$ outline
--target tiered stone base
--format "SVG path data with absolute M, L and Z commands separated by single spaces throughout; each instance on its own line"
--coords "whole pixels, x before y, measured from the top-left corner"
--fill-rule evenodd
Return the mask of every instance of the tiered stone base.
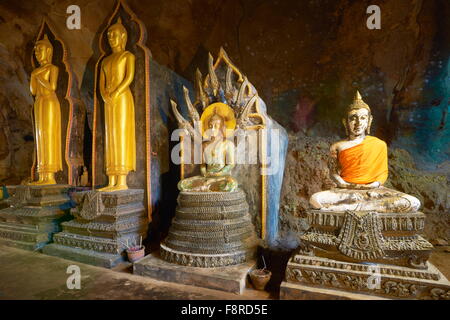
M 168 236 L 161 245 L 161 257 L 166 261 L 186 266 L 209 268 L 214 267 L 220 267 L 239 264 L 250 260 L 254 256 L 257 240 L 248 210 L 245 194 L 241 189 L 234 192 L 210 192 L 206 193 L 196 192 L 181 192 L 178 198 L 178 206 Z
M 438 269 L 427 261 L 427 269 L 421 270 L 405 267 L 381 264 L 368 264 L 344 262 L 325 258 L 296 254 L 289 260 L 286 271 L 286 281 L 281 284 L 280 293 L 280 299 L 389 299 L 450 299 L 450 283 Z
M 198 193 L 181 192 L 178 199 L 178 206 L 168 236 L 160 247 L 160 255 L 149 255 L 134 264 L 134 273 L 159 280 L 201 287 L 242 294 L 247 282 L 248 272 L 252 270 L 256 264 L 254 258 L 257 240 L 248 211 L 245 195 L 242 189 L 232 193 L 224 192 Z
M 7 186 L 10 198 L 3 200 L 9 207 L 0 210 L 0 244 L 6 245 L 28 250 L 40 250 L 48 243 L 52 241 L 53 234 L 61 230 L 60 223 L 72 218 L 69 213 L 70 205 L 70 200 L 68 194 L 69 185 L 50 185 L 46 186 Z
M 54 243 L 45 248 L 44 253 L 93 265 L 111 268 L 124 261 L 126 256 L 126 246 L 139 243 L 140 237 L 145 238 L 148 226 L 146 211 L 143 204 L 144 198 L 144 189 L 131 189 L 117 192 L 103 192 L 91 191 L 76 193 L 73 197 L 78 206 L 71 210 L 76 219 L 62 224 L 63 231 L 54 235 Z
M 419 235 L 424 229 L 424 214 L 419 212 L 409 213 L 387 213 L 356 211 L 339 212 L 316 210 L 307 211 L 310 229 L 300 237 L 302 244 L 297 254 L 292 257 L 288 263 L 286 271 L 286 280 L 281 287 L 281 298 L 318 299 L 361 299 L 367 295 L 376 298 L 405 299 L 450 299 L 450 283 L 428 260 L 433 248 L 431 244 Z
M 248 285 L 248 274 L 256 265 L 255 261 L 251 260 L 241 264 L 231 266 L 212 268 L 204 268 L 184 266 L 165 261 L 159 256 L 155 254 L 151 254 L 135 263 L 133 273 L 139 275 L 149 277 L 157 280 L 218 290 L 238 294 L 242 294 L 244 290 Z
M 307 251 L 314 256 L 349 262 L 368 262 L 402 266 L 417 269 L 426 269 L 426 263 L 432 251 L 433 247 L 427 240 L 420 236 L 424 229 L 425 216 L 422 212 L 405 213 L 352 212 L 309 210 L 307 214 L 311 228 L 304 234 L 300 238 Z

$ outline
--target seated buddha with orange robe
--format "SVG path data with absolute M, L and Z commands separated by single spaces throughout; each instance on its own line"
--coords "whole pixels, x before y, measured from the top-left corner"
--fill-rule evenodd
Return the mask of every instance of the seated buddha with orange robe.
M 333 144 L 330 149 L 332 156 L 337 159 L 338 170 L 331 175 L 339 188 L 314 193 L 310 199 L 310 204 L 316 209 L 331 211 L 344 211 L 348 210 L 355 211 L 398 212 L 416 212 L 420 207 L 420 202 L 417 198 L 382 186 L 388 178 L 388 169 L 387 146 L 385 142 L 375 137 L 369 135 L 372 117 L 370 108 L 362 99 L 358 91 L 355 98 L 348 109 L 347 118 L 342 120 L 347 132 L 348 138 Z

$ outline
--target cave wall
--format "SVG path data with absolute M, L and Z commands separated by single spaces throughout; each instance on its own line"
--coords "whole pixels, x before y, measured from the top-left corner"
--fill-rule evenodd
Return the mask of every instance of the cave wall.
M 432 202 L 440 201 L 443 194 L 448 194 L 450 169 L 450 131 L 448 121 L 450 93 L 450 21 L 450 2 L 446 0 L 323 0 L 319 1 L 243 0 L 216 1 L 212 0 L 148 0 L 127 0 L 127 4 L 146 25 L 148 34 L 147 44 L 155 61 L 192 81 L 197 67 L 205 74 L 208 51 L 215 56 L 222 45 L 234 63 L 246 74 L 268 106 L 268 114 L 290 131 L 291 138 L 284 184 L 284 205 L 289 206 L 301 201 L 300 211 L 304 210 L 307 198 L 314 192 L 327 187 L 327 149 L 330 142 L 343 134 L 340 119 L 355 90 L 359 89 L 374 113 L 374 135 L 386 140 L 391 148 L 409 151 L 407 159 L 414 170 L 425 169 L 444 178 Z M 59 36 L 68 41 L 69 59 L 79 84 L 81 97 L 87 109 L 87 128 L 92 127 L 92 120 L 95 42 L 102 24 L 114 9 L 115 0 L 59 0 L 25 1 L 2 0 L 0 7 L 0 183 L 18 183 L 28 176 L 32 161 L 33 142 L 30 113 L 33 101 L 29 92 L 30 56 L 42 17 L 46 16 Z M 366 26 L 366 8 L 374 3 L 381 7 L 381 30 L 369 30 Z M 66 8 L 74 3 L 81 8 L 81 30 L 69 30 L 66 26 Z M 440 214 L 449 213 L 448 196 L 444 204 L 428 210 Z M 287 222 L 298 215 L 288 208 L 281 213 Z M 402 176 L 393 174 L 393 183 L 402 186 Z M 288 226 L 301 229 L 305 227 L 296 221 Z M 295 180 L 291 172 L 306 170 Z M 315 153 L 323 162 L 311 162 Z M 323 150 L 307 154 L 306 144 L 313 150 Z M 440 222 L 448 223 L 448 215 L 444 215 Z M 412 194 L 421 193 L 410 187 Z

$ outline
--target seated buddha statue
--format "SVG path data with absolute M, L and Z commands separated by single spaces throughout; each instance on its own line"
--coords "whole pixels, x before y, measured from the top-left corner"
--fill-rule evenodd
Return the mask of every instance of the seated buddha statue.
M 236 126 L 236 121 L 233 110 L 227 105 L 223 103 L 214 103 L 207 107 L 202 114 L 200 121 L 202 125 L 202 133 L 205 141 L 202 145 L 203 154 L 201 168 L 201 175 L 191 177 L 181 180 L 178 184 L 179 191 L 200 192 L 232 192 L 236 190 L 238 186 L 236 179 L 232 177 L 230 173 L 235 165 L 234 155 L 235 151 L 235 144 L 227 138 Z
M 362 99 L 358 91 L 354 100 L 348 108 L 347 115 L 343 120 L 347 135 L 347 139 L 334 143 L 330 148 L 331 156 L 337 160 L 337 172 L 332 172 L 332 178 L 336 183 L 338 188 L 314 193 L 310 199 L 310 204 L 316 209 L 331 211 L 366 211 L 389 212 L 416 212 L 420 207 L 420 201 L 412 196 L 383 186 L 388 177 L 387 146 L 385 142 L 373 136 L 368 135 L 370 131 L 370 127 L 373 119 L 370 108 Z

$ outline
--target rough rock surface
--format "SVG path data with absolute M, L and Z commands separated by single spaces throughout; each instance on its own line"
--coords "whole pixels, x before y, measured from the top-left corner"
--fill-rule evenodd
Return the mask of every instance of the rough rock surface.
M 446 0 L 389 0 L 379 1 L 382 17 L 381 30 L 369 30 L 366 26 L 368 1 L 330 0 L 319 1 L 237 0 L 226 1 L 198 0 L 152 1 L 126 0 L 129 6 L 146 25 L 148 33 L 148 46 L 157 62 L 192 80 L 195 68 L 199 67 L 206 72 L 207 51 L 217 54 L 220 46 L 224 46 L 229 55 L 255 86 L 269 107 L 269 113 L 281 124 L 295 132 L 302 129 L 315 128 L 317 132 L 338 133 L 340 114 L 356 88 L 361 89 L 364 97 L 374 110 L 377 136 L 394 141 L 411 150 L 423 150 L 423 143 L 427 144 L 426 152 L 422 152 L 431 162 L 448 160 L 450 137 L 447 120 L 450 85 L 448 78 L 450 44 L 449 23 L 450 3 Z M 0 144 L 0 182 L 19 182 L 31 164 L 31 123 L 29 111 L 33 102 L 28 91 L 31 68 L 30 55 L 42 18 L 46 16 L 58 35 L 67 42 L 72 66 L 78 80 L 91 124 L 93 77 L 93 57 L 98 34 L 115 5 L 115 0 L 80 0 L 76 2 L 81 11 L 81 30 L 70 30 L 66 27 L 67 7 L 74 2 L 70 0 L 15 1 L 3 0 L 0 5 L 0 101 L 2 108 L 0 121 L 7 121 L 12 130 L 2 125 L 0 136 L 7 136 Z M 16 163 L 12 170 L 10 163 Z
M 23 65 L 14 55 L 8 52 L 0 41 L 0 139 L 0 184 L 6 181 L 20 183 L 21 180 L 30 175 L 30 171 L 33 161 L 33 147 L 34 143 L 31 122 L 31 111 L 32 101 L 31 97 L 26 90 L 29 86 L 27 75 Z
M 422 205 L 421 209 L 427 216 L 425 227 L 425 236 L 431 240 L 444 243 L 438 240 L 450 241 L 450 180 L 448 174 L 425 172 L 417 169 L 415 165 L 412 156 L 406 151 L 402 149 L 391 149 L 389 153 L 389 168 L 390 172 L 389 183 L 395 189 L 413 195 L 419 199 Z
M 305 207 L 309 195 L 326 187 L 329 182 L 325 152 L 333 139 L 325 138 L 339 133 L 342 111 L 356 88 L 361 89 L 364 98 L 372 108 L 375 119 L 374 134 L 395 146 L 411 150 L 411 158 L 391 148 L 391 183 L 400 190 L 416 195 L 423 201 L 425 213 L 429 214 L 428 234 L 437 233 L 448 240 L 448 194 L 448 182 L 438 175 L 415 170 L 413 163 L 428 164 L 430 169 L 439 169 L 443 176 L 450 174 L 450 133 L 447 113 L 450 96 L 449 68 L 450 40 L 449 26 L 450 2 L 446 0 L 389 0 L 377 1 L 382 13 L 381 30 L 368 30 L 366 9 L 372 1 L 329 0 L 317 1 L 195 0 L 153 1 L 126 0 L 129 6 L 146 25 L 148 33 L 147 44 L 157 62 L 192 80 L 197 66 L 205 73 L 207 52 L 218 53 L 220 46 L 224 46 L 233 62 L 246 74 L 268 106 L 268 113 L 292 133 L 284 186 L 284 204 L 282 208 L 282 227 L 304 230 L 304 222 L 297 217 Z M 32 48 L 43 17 L 47 17 L 57 33 L 68 45 L 70 63 L 77 78 L 82 98 L 87 110 L 87 126 L 92 124 L 94 60 L 97 37 L 115 5 L 115 0 L 76 0 L 81 10 L 81 30 L 70 30 L 66 28 L 67 8 L 73 0 L 23 0 L 2 0 L 0 4 L 0 184 L 17 183 L 27 177 L 32 163 L 33 145 L 30 110 L 33 103 L 29 90 Z M 308 133 L 308 137 L 296 138 L 294 134 Z

